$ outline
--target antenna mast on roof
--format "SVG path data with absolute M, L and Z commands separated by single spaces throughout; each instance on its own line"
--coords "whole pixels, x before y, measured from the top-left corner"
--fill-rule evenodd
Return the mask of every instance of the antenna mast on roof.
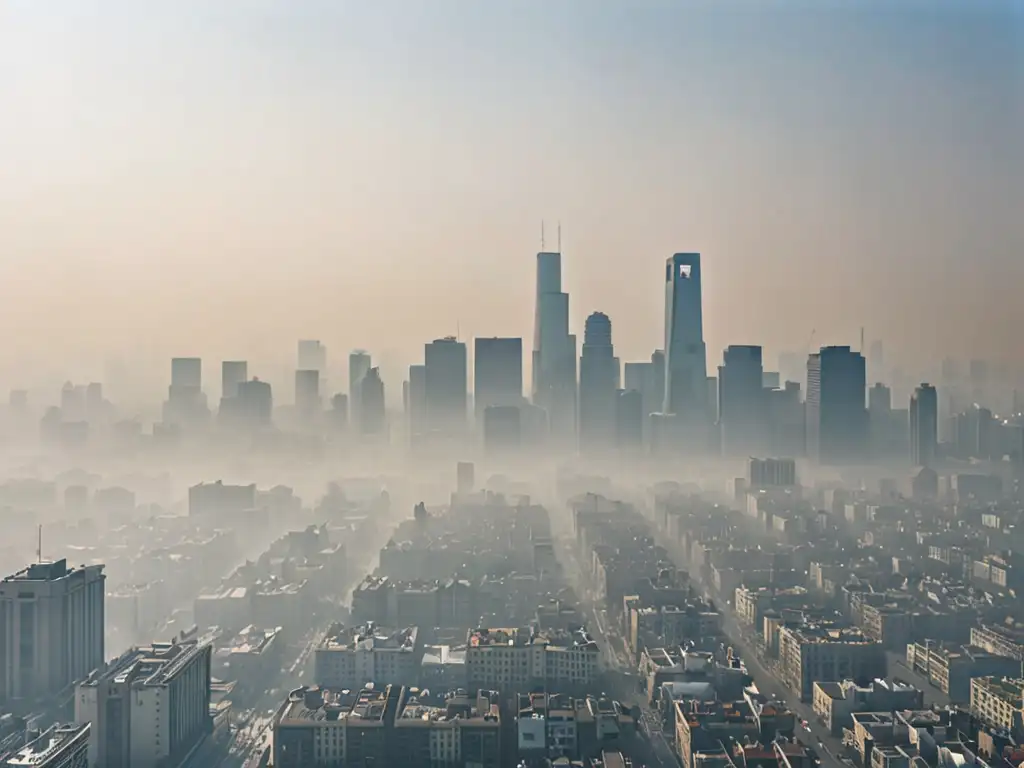
M 37 531 L 37 562 L 42 564 L 42 525 L 40 524 Z
M 540 250 L 543 252 L 545 248 L 545 229 L 544 220 L 542 219 L 541 223 L 541 227 Z
M 557 250 L 560 254 L 562 250 L 561 245 L 561 224 L 559 220 L 557 227 Z

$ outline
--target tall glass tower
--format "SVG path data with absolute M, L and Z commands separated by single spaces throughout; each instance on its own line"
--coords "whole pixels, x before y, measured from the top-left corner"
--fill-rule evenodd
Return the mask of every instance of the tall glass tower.
M 678 253 L 667 259 L 665 275 L 665 388 L 664 413 L 674 414 L 682 421 L 688 423 L 708 423 L 709 417 L 707 402 L 708 395 L 706 349 L 703 333 L 700 253 Z

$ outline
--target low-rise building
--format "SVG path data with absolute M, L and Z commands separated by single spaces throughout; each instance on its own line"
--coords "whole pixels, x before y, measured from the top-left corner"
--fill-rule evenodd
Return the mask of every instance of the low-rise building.
M 498 768 L 501 756 L 501 726 L 496 694 L 481 691 L 475 698 L 460 694 L 434 698 L 426 694 L 416 695 L 399 685 L 383 688 L 369 687 L 356 691 L 329 691 L 318 687 L 298 689 L 292 692 L 276 717 L 273 726 L 272 764 L 278 768 L 307 768 L 312 765 L 328 768 L 345 768 L 352 765 L 400 765 L 410 768 L 432 768 L 439 765 L 477 765 L 483 768 Z
M 539 684 L 554 688 L 582 687 L 591 683 L 598 672 L 600 655 L 597 643 L 585 630 L 569 631 L 537 631 L 530 629 L 494 628 L 471 630 L 467 638 L 466 671 L 470 688 L 493 688 L 510 691 L 525 690 Z
M 8 768 L 89 768 L 88 753 L 90 724 L 71 724 L 69 725 L 55 725 L 45 731 L 3 763 Z
M 858 630 L 824 624 L 815 624 L 796 627 L 783 627 L 779 634 L 779 652 L 783 681 L 798 693 L 803 701 L 812 700 L 814 682 L 835 682 L 848 679 L 867 680 L 886 677 L 887 661 L 883 647 Z
M 995 728 L 1003 729 L 1019 737 L 1024 731 L 1024 680 L 1017 678 L 978 677 L 971 679 L 970 710 L 986 724 Z
M 364 625 L 349 627 L 339 623 L 332 624 L 314 653 L 314 677 L 317 684 L 327 689 L 359 688 L 368 683 L 380 685 L 417 685 L 423 651 L 417 626 L 399 630 L 385 629 L 370 622 Z
M 993 654 L 975 646 L 944 645 L 933 641 L 926 641 L 922 643 L 912 643 L 907 645 L 907 661 L 908 667 L 926 677 L 949 697 L 953 703 L 968 704 L 971 696 L 971 679 L 977 677 L 1018 678 L 1022 676 L 1021 660 Z
M 924 705 L 924 695 L 921 690 L 904 683 L 886 680 L 875 680 L 868 686 L 861 687 L 849 679 L 839 682 L 815 682 L 813 688 L 813 711 L 833 735 L 840 735 L 844 729 L 852 728 L 852 715 L 856 712 L 890 711 L 907 709 L 912 710 L 921 709 Z

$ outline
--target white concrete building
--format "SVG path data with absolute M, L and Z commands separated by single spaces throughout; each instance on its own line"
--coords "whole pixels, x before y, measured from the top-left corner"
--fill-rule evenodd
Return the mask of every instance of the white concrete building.
M 75 696 L 75 720 L 92 726 L 89 744 L 89 765 L 120 765 L 135 768 L 156 768 L 171 760 L 176 765 L 193 750 L 210 729 L 211 645 L 184 636 L 169 643 L 157 643 L 149 647 L 132 649 L 78 685 Z
M 104 662 L 104 611 L 105 577 L 102 564 L 69 568 L 65 559 L 54 562 L 35 563 L 0 582 L 0 701 L 57 694 L 85 677 Z

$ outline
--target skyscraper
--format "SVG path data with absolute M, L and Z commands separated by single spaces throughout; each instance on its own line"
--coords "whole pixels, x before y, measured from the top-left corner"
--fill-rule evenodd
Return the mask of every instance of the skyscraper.
M 232 409 L 237 423 L 250 428 L 258 428 L 270 426 L 273 418 L 273 398 L 271 385 L 254 377 L 252 380 L 241 383 L 238 388 L 236 407 Z
M 751 456 L 764 451 L 766 447 L 766 421 L 767 413 L 765 391 L 762 385 L 763 373 L 762 350 L 761 346 L 741 345 L 732 345 L 725 350 L 718 377 L 718 420 L 720 431 L 722 454 L 732 456 Z
M 410 365 L 409 370 L 407 405 L 407 420 L 410 442 L 414 444 L 420 441 L 428 431 L 426 385 L 426 370 L 425 365 Z
M 295 375 L 295 406 L 299 416 L 305 420 L 314 420 L 322 409 L 320 393 L 320 372 L 314 368 L 307 370 L 296 370 Z
M 866 373 L 864 357 L 847 346 L 822 347 L 819 352 L 809 356 L 807 367 L 807 392 L 806 409 L 807 449 L 809 458 L 822 464 L 853 464 L 862 462 L 866 458 L 867 426 L 867 411 L 865 407 Z
M 614 353 L 611 321 L 605 313 L 595 312 L 586 319 L 579 371 L 579 447 L 582 452 L 599 451 L 610 447 L 615 443 L 616 427 L 616 406 L 619 375 L 619 362 Z
M 171 363 L 171 382 L 168 393 L 168 398 L 163 407 L 163 420 L 168 423 L 177 425 L 194 424 L 203 420 L 208 414 L 206 399 L 202 391 L 202 364 L 200 358 L 172 358 Z
M 0 626 L 4 634 L 0 647 L 0 701 L 55 695 L 105 662 L 104 633 L 105 577 L 102 564 L 69 568 L 65 559 L 55 561 L 35 563 L 0 582 Z
M 466 344 L 451 337 L 446 337 L 426 344 L 424 350 L 427 417 L 431 432 L 448 435 L 459 435 L 464 433 L 466 427 L 468 399 L 467 394 L 468 381 Z
M 386 436 L 387 428 L 384 385 L 380 377 L 379 368 L 371 367 L 359 380 L 360 404 L 360 419 L 359 423 L 361 434 L 369 436 Z
M 361 391 L 361 381 L 371 367 L 371 357 L 369 353 L 363 350 L 356 350 L 349 354 L 349 395 L 350 423 L 358 428 L 362 423 L 360 415 Z
M 922 383 L 914 392 L 911 398 L 909 415 L 911 459 L 915 466 L 929 466 L 933 464 L 937 454 L 938 432 L 938 401 L 936 388 L 928 383 Z
M 556 442 L 567 444 L 574 440 L 576 429 L 576 337 L 569 333 L 569 296 L 561 290 L 561 253 L 542 252 L 537 254 L 537 286 L 533 359 L 533 402 L 546 411 L 551 434 Z
M 171 386 L 178 388 L 193 388 L 197 390 L 201 389 L 202 383 L 202 378 L 201 374 L 202 366 L 201 358 L 172 358 L 171 365 Z
M 248 379 L 247 361 L 222 361 L 222 398 L 231 398 L 237 396 L 238 392 L 238 386 Z
M 624 452 L 637 452 L 643 446 L 643 426 L 645 419 L 642 394 L 636 390 L 627 389 L 618 391 L 616 399 L 616 411 L 615 416 L 616 426 L 615 433 L 616 443 L 619 449 Z
M 667 259 L 665 275 L 665 355 L 666 375 L 664 412 L 674 414 L 681 419 L 684 429 L 690 430 L 708 423 L 706 349 L 703 334 L 701 276 L 701 259 L 698 253 L 678 253 Z
M 489 406 L 521 404 L 523 397 L 523 347 L 521 338 L 476 338 L 474 344 L 474 409 L 477 420 L 482 422 L 483 411 Z

